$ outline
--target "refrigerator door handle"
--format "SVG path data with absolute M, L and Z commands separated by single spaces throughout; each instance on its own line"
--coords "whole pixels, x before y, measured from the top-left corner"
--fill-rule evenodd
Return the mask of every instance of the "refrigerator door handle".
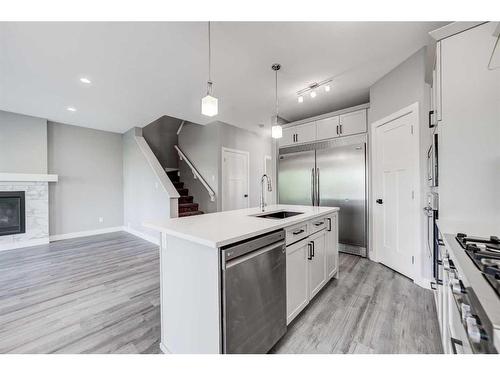
M 312 204 L 314 207 L 315 203 L 315 183 L 314 168 L 312 168 L 311 173 L 311 196 Z
M 316 168 L 316 188 L 317 192 L 316 196 L 317 206 L 320 206 L 320 169 L 318 168 Z

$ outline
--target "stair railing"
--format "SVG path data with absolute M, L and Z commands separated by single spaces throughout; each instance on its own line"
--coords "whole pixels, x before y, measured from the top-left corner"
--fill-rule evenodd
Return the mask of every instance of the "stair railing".
M 209 195 L 212 202 L 215 201 L 216 197 L 215 193 L 206 181 L 193 164 L 176 144 L 174 147 L 178 154 L 181 161 L 183 160 L 187 163 L 191 170 L 193 174 L 194 179 L 198 179 L 200 181 L 207 191 Z

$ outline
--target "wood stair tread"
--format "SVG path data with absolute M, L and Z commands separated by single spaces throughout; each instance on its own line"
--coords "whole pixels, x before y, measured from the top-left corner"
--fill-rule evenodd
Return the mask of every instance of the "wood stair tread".
M 203 211 L 199 211 L 200 210 L 196 211 L 191 211 L 183 212 L 179 212 L 179 217 L 192 216 L 199 215 L 203 214 Z
M 194 202 L 193 196 L 189 195 L 189 190 L 184 186 L 184 182 L 180 181 L 178 170 L 167 170 L 167 175 L 176 189 L 180 196 L 178 200 L 178 217 L 182 217 L 200 215 L 205 212 L 199 210 L 199 204 Z

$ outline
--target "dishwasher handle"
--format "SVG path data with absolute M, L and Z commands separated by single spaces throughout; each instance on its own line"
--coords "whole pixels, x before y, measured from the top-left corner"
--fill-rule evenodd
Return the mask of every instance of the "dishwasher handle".
M 285 241 L 279 241 L 265 247 L 230 260 L 223 264 L 223 269 L 227 269 L 232 267 L 236 265 L 263 254 L 280 247 L 282 248 L 281 252 L 285 253 L 286 249 L 285 245 Z

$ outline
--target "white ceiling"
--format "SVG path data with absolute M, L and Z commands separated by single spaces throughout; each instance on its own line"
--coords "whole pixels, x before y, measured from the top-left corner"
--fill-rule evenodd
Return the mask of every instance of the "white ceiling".
M 163 115 L 167 115 L 203 124 L 216 120 L 253 130 L 261 123 L 268 125 L 274 110 L 274 73 L 270 67 L 275 61 L 283 65 L 279 75 L 280 116 L 291 121 L 366 102 L 371 85 L 413 53 L 429 42 L 428 32 L 445 24 L 436 22 L 292 22 L 216 22 L 212 24 L 212 44 L 214 95 L 219 98 L 219 115 L 212 119 L 200 115 L 200 101 L 206 90 L 207 70 L 207 24 L 196 22 L 88 23 L 4 23 L 0 24 L 0 109 L 40 117 L 59 122 L 123 133 L 134 126 L 143 126 Z M 330 93 L 320 92 L 314 100 L 308 98 L 301 104 L 297 103 L 295 92 L 310 84 L 334 76 Z M 78 81 L 81 76 L 90 77 L 93 85 L 86 87 Z M 76 107 L 76 112 L 66 111 L 67 106 Z

